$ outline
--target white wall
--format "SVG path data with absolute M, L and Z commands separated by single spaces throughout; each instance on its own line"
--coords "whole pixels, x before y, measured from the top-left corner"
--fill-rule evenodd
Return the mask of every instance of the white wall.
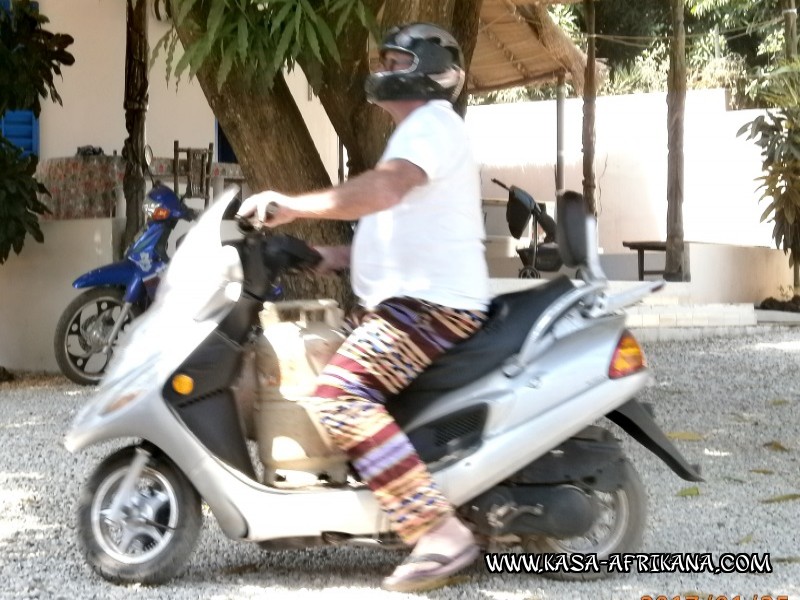
M 691 298 L 694 303 L 736 302 L 759 303 L 768 297 L 780 297 L 781 286 L 791 286 L 793 282 L 793 274 L 788 264 L 788 257 L 782 251 L 763 247 L 758 248 L 700 243 L 688 243 L 690 267 L 692 273 L 691 290 Z
M 40 223 L 46 242 L 40 245 L 28 237 L 20 255 L 12 254 L 0 268 L 0 364 L 10 369 L 58 371 L 52 346 L 58 319 L 67 304 L 82 291 L 71 288 L 72 281 L 84 272 L 111 262 L 115 236 L 121 231 L 123 220 L 101 219 L 81 219 L 62 221 L 47 221 Z
M 62 70 L 63 80 L 56 80 L 56 86 L 63 100 L 63 106 L 44 101 L 40 121 L 40 159 L 73 156 L 79 146 L 89 145 L 102 147 L 106 154 L 120 153 L 127 134 L 124 119 L 125 5 L 124 0 L 39 0 L 41 12 L 51 20 L 47 26 L 50 31 L 71 34 L 76 41 L 69 49 L 75 57 L 75 64 Z M 178 140 L 182 147 L 203 147 L 215 142 L 215 119 L 198 82 L 189 78 L 186 72 L 177 87 L 174 78 L 166 82 L 166 54 L 161 51 L 149 74 L 149 106 L 147 114 L 147 142 L 152 146 L 156 156 L 172 157 L 174 140 Z M 338 166 L 338 139 L 317 98 L 308 99 L 307 84 L 301 72 L 297 71 L 288 77 L 289 84 L 317 145 L 329 173 L 335 181 Z M 154 47 L 167 30 L 167 25 L 156 20 L 152 11 L 148 15 L 150 48 Z M 176 65 L 182 52 L 179 44 L 173 61 Z
M 690 91 L 686 103 L 684 216 L 685 240 L 692 241 L 764 246 L 771 246 L 771 225 L 758 223 L 764 206 L 759 204 L 754 179 L 761 175 L 758 147 L 735 134 L 739 127 L 756 116 L 758 111 L 727 112 L 724 90 Z M 666 97 L 663 93 L 597 98 L 596 155 L 597 203 L 599 215 L 599 242 L 604 252 L 627 252 L 621 242 L 629 240 L 664 240 L 666 235 L 666 186 L 667 158 Z M 482 179 L 484 197 L 505 197 L 505 192 L 490 181 L 493 176 L 524 188 L 540 201 L 552 201 L 555 195 L 556 101 L 541 102 L 469 107 L 467 122 L 479 161 L 483 164 Z M 566 101 L 565 144 L 566 188 L 582 191 L 582 99 Z
M 40 0 L 40 9 L 50 20 L 48 27 L 51 31 L 71 34 L 76 41 L 69 49 L 75 57 L 75 65 L 62 69 L 63 81 L 55 81 L 64 105 L 44 102 L 40 122 L 41 159 L 74 155 L 78 146 L 90 145 L 102 147 L 106 154 L 119 153 L 127 135 L 124 118 L 125 2 L 97 0 Z M 147 139 L 157 156 L 172 156 L 173 139 L 178 139 L 182 146 L 203 146 L 215 141 L 214 118 L 197 82 L 189 82 L 185 77 L 176 92 L 174 78 L 169 86 L 165 80 L 165 56 L 162 52 L 150 72 L 149 89 L 150 101 L 147 116 Z M 166 30 L 166 26 L 150 16 L 149 21 L 149 39 L 152 48 Z

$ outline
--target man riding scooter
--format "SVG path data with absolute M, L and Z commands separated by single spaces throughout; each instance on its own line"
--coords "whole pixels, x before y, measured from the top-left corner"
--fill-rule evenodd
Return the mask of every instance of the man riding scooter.
M 443 586 L 451 575 L 472 563 L 480 552 L 469 529 L 461 523 L 408 439 L 383 405 L 405 388 L 437 357 L 478 330 L 485 320 L 489 298 L 478 168 L 472 155 L 465 125 L 452 106 L 464 85 L 463 54 L 453 35 L 434 24 L 416 23 L 390 29 L 380 48 L 381 70 L 370 75 L 365 87 L 368 99 L 390 114 L 397 126 L 375 168 L 328 190 L 292 197 L 269 190 L 247 198 L 238 214 L 257 217 L 272 228 L 300 218 L 360 220 L 352 247 L 320 247 L 321 271 L 351 268 L 353 288 L 366 312 L 320 376 L 311 405 L 334 443 L 348 454 L 355 469 L 369 486 L 399 537 L 413 548 L 410 555 L 381 585 L 386 590 L 415 591 Z

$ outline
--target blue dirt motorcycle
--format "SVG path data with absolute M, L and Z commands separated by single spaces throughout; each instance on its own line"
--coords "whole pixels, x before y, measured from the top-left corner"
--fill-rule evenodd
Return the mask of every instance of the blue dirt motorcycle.
M 89 288 L 74 299 L 63 312 L 57 324 L 54 342 L 55 355 L 60 369 L 65 376 L 78 384 L 95 384 L 101 379 L 112 353 L 113 347 L 120 333 L 149 306 L 153 299 L 162 274 L 168 264 L 167 245 L 171 234 L 179 220 L 192 221 L 198 213 L 185 205 L 173 190 L 160 183 L 156 182 L 143 203 L 145 225 L 125 252 L 123 260 L 97 268 L 78 277 L 73 283 L 74 288 Z

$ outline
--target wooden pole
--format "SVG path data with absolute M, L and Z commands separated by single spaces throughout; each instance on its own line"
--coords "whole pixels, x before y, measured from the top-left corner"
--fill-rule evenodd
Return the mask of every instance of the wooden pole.
M 596 81 L 595 73 L 596 61 L 595 16 L 594 0 L 584 0 L 584 4 L 587 28 L 588 45 L 587 52 L 587 61 L 584 86 L 583 156 L 583 192 L 587 208 L 592 214 L 596 214 L 595 193 L 596 186 L 594 168 L 595 146 Z
M 682 210 L 684 183 L 684 124 L 687 81 L 685 47 L 684 0 L 670 0 L 672 19 L 672 35 L 670 47 L 670 63 L 667 99 L 668 111 L 667 229 L 665 279 L 672 281 L 689 281 L 690 277 L 688 265 L 685 259 L 684 234 Z
M 792 61 L 797 57 L 797 10 L 795 0 L 784 0 L 783 5 L 783 11 L 785 30 L 785 53 L 787 60 Z M 793 270 L 793 283 L 796 294 L 800 289 L 800 257 L 796 256 L 792 253 L 794 259 Z
M 564 192 L 565 184 L 564 148 L 565 110 L 565 101 L 566 91 L 565 74 L 563 71 L 558 73 L 557 100 L 557 146 L 556 169 L 556 197 L 560 196 Z
M 126 201 L 126 225 L 122 243 L 123 249 L 132 241 L 142 225 L 141 207 L 144 199 L 145 182 L 143 164 L 145 137 L 145 119 L 148 103 L 148 71 L 149 51 L 147 35 L 147 0 L 126 0 L 127 8 L 124 106 L 126 128 L 128 135 L 123 145 L 122 155 L 125 161 L 125 171 L 123 179 L 123 188 Z
M 785 30 L 785 43 L 786 59 L 791 60 L 797 56 L 797 10 L 795 0 L 784 0 L 784 7 L 783 11 Z

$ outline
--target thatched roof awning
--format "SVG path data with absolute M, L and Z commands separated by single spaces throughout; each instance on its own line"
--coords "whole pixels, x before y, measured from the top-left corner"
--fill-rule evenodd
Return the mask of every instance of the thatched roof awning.
M 484 0 L 481 10 L 478 37 L 468 76 L 467 85 L 470 92 L 475 93 L 491 91 L 518 86 L 548 83 L 554 81 L 560 72 L 565 73 L 579 93 L 582 91 L 587 57 L 554 22 L 547 12 L 546 4 L 561 4 L 570 2 L 546 1 L 537 3 L 521 0 Z

